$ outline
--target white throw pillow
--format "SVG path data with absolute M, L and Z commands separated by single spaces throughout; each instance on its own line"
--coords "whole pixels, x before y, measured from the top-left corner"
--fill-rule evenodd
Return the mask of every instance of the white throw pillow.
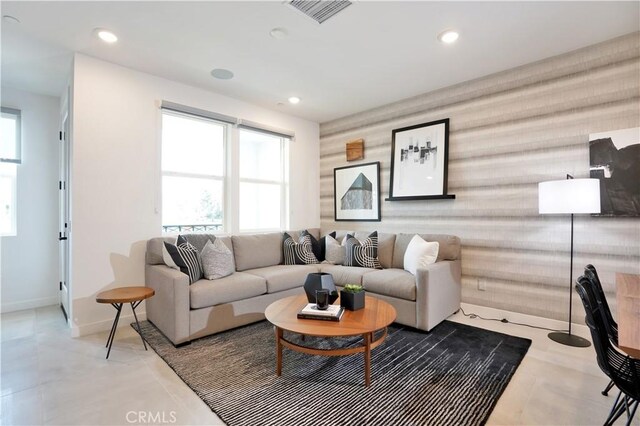
M 417 269 L 426 267 L 427 265 L 435 263 L 438 255 L 439 247 L 439 242 L 428 242 L 422 239 L 419 235 L 415 235 L 411 240 L 406 250 L 404 257 L 404 269 L 416 276 Z
M 216 238 L 213 243 L 209 240 L 205 245 L 200 256 L 205 278 L 212 280 L 219 279 L 230 275 L 235 272 L 235 267 L 233 255 L 231 251 L 220 239 Z
M 344 238 L 342 244 L 330 235 L 325 235 L 325 263 L 328 263 L 336 265 L 340 265 L 344 264 L 346 252 L 345 242 L 346 244 L 346 238 Z

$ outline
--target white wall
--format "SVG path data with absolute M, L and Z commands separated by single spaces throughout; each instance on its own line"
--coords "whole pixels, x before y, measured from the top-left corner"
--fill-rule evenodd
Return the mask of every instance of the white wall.
M 71 230 L 73 263 L 71 284 L 73 301 L 72 322 L 75 336 L 109 328 L 114 315 L 114 309 L 107 305 L 96 305 L 96 293 L 109 288 L 128 285 L 144 285 L 144 257 L 146 239 L 161 235 L 161 221 L 159 193 L 160 100 L 166 100 L 295 131 L 296 139 L 291 145 L 290 160 L 291 197 L 290 204 L 290 228 L 319 227 L 319 127 L 316 123 L 272 111 L 221 95 L 136 71 L 82 55 L 77 54 L 74 61 L 72 159 L 72 223 Z M 121 322 L 127 321 L 131 310 L 126 308 Z
M 17 235 L 1 237 L 2 246 L 0 275 L 1 289 L 1 311 L 6 312 L 54 304 L 58 302 L 58 244 L 57 240 L 58 226 L 58 160 L 59 98 L 35 94 L 2 86 L 1 99 L 2 106 L 14 108 L 21 110 L 22 127 L 22 164 L 17 166 Z

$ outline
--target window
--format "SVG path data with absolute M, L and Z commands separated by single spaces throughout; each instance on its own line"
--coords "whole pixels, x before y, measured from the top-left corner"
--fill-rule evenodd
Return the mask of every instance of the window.
M 17 235 L 16 218 L 16 187 L 17 165 L 21 163 L 21 114 L 19 110 L 1 107 L 0 132 L 0 235 L 5 236 Z
M 9 163 L 21 163 L 21 114 L 20 110 L 2 107 L 1 110 L 1 119 L 0 124 L 1 128 L 0 153 L 0 162 Z
M 161 168 L 162 182 L 162 220 L 163 232 L 171 233 L 223 231 L 229 233 L 281 230 L 288 226 L 288 151 L 290 140 L 295 136 L 292 132 L 229 116 L 163 100 L 161 105 L 162 127 Z
M 223 230 L 225 173 L 225 143 L 227 135 L 227 124 L 196 116 L 163 110 L 162 118 L 162 223 L 164 232 L 216 231 Z
M 287 225 L 287 198 L 288 190 L 287 183 L 288 145 L 289 139 L 281 136 L 252 129 L 240 128 L 239 133 L 239 231 L 246 231 L 285 229 Z

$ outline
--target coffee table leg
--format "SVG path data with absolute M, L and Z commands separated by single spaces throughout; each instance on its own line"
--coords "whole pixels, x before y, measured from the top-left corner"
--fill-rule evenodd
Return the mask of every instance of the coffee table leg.
M 281 375 L 282 367 L 282 349 L 283 349 L 281 341 L 283 337 L 283 331 L 280 327 L 275 327 L 276 336 L 276 375 L 279 376 Z
M 370 380 L 371 358 L 371 349 L 372 333 L 367 333 L 363 335 L 365 350 L 364 354 L 365 370 L 365 385 L 366 387 L 370 386 Z

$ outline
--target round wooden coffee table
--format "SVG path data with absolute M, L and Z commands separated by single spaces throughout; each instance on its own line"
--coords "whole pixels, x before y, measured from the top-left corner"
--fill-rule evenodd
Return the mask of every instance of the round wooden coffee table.
M 314 355 L 335 356 L 343 356 L 358 353 L 364 353 L 365 386 L 370 386 L 371 350 L 383 343 L 387 335 L 387 328 L 396 318 L 396 312 L 393 306 L 386 302 L 366 295 L 365 302 L 365 308 L 357 311 L 346 310 L 339 322 L 308 319 L 298 319 L 297 314 L 308 302 L 305 295 L 287 297 L 269 305 L 265 312 L 266 319 L 275 326 L 276 344 L 276 374 L 280 377 L 282 369 L 282 348 L 285 347 L 298 352 Z M 361 346 L 332 349 L 322 349 L 303 346 L 292 342 L 284 338 L 284 331 L 305 335 L 331 338 L 362 335 L 363 341 Z M 379 330 L 384 331 L 374 342 L 374 333 Z
M 108 359 L 121 312 L 123 303 L 130 303 L 137 326 L 138 332 L 142 340 L 145 350 L 147 350 L 146 344 L 142 335 L 135 309 L 143 300 L 151 297 L 155 294 L 154 290 L 150 288 L 141 286 L 125 287 L 116 288 L 99 293 L 96 297 L 96 302 L 100 303 L 111 304 L 117 311 L 106 345 L 108 349 L 106 357 Z

